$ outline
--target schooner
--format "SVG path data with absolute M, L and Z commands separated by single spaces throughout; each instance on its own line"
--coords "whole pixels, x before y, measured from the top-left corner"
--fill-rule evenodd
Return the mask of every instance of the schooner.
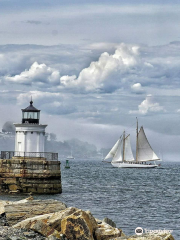
M 138 132 L 138 122 L 137 120 L 136 139 L 136 157 L 134 158 L 131 147 L 130 139 L 130 135 L 126 136 L 125 131 L 124 131 L 122 135 L 118 140 L 104 159 L 105 162 L 106 160 L 112 158 L 111 163 L 113 167 L 128 168 L 154 168 L 158 166 L 155 161 L 161 161 L 154 151 L 153 150 L 149 143 L 144 131 L 143 127 L 142 126 Z

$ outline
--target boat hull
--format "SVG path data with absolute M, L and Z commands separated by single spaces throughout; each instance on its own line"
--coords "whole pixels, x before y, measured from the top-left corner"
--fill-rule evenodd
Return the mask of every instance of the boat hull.
M 113 167 L 124 168 L 155 168 L 159 166 L 155 164 L 149 164 L 151 165 L 145 164 L 141 164 L 135 163 L 129 164 L 131 163 L 111 163 Z

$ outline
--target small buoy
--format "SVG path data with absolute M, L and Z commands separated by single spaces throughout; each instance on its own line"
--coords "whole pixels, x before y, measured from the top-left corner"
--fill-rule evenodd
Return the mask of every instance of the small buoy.
M 69 164 L 69 160 L 66 160 L 66 163 L 65 168 L 70 168 Z

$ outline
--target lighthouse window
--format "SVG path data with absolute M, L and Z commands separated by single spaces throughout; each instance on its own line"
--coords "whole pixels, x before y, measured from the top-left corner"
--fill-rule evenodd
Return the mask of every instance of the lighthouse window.
M 28 115 L 29 120 L 30 118 L 33 119 L 33 112 L 29 112 Z
M 24 118 L 27 118 L 27 112 L 24 112 Z
M 34 119 L 37 119 L 38 115 L 37 112 L 34 112 Z

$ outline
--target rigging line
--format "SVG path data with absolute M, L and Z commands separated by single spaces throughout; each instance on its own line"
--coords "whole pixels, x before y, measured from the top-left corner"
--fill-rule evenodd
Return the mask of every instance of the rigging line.
M 132 125 L 128 127 L 126 131 L 130 129 L 131 128 L 137 124 L 135 123 L 133 124 Z

